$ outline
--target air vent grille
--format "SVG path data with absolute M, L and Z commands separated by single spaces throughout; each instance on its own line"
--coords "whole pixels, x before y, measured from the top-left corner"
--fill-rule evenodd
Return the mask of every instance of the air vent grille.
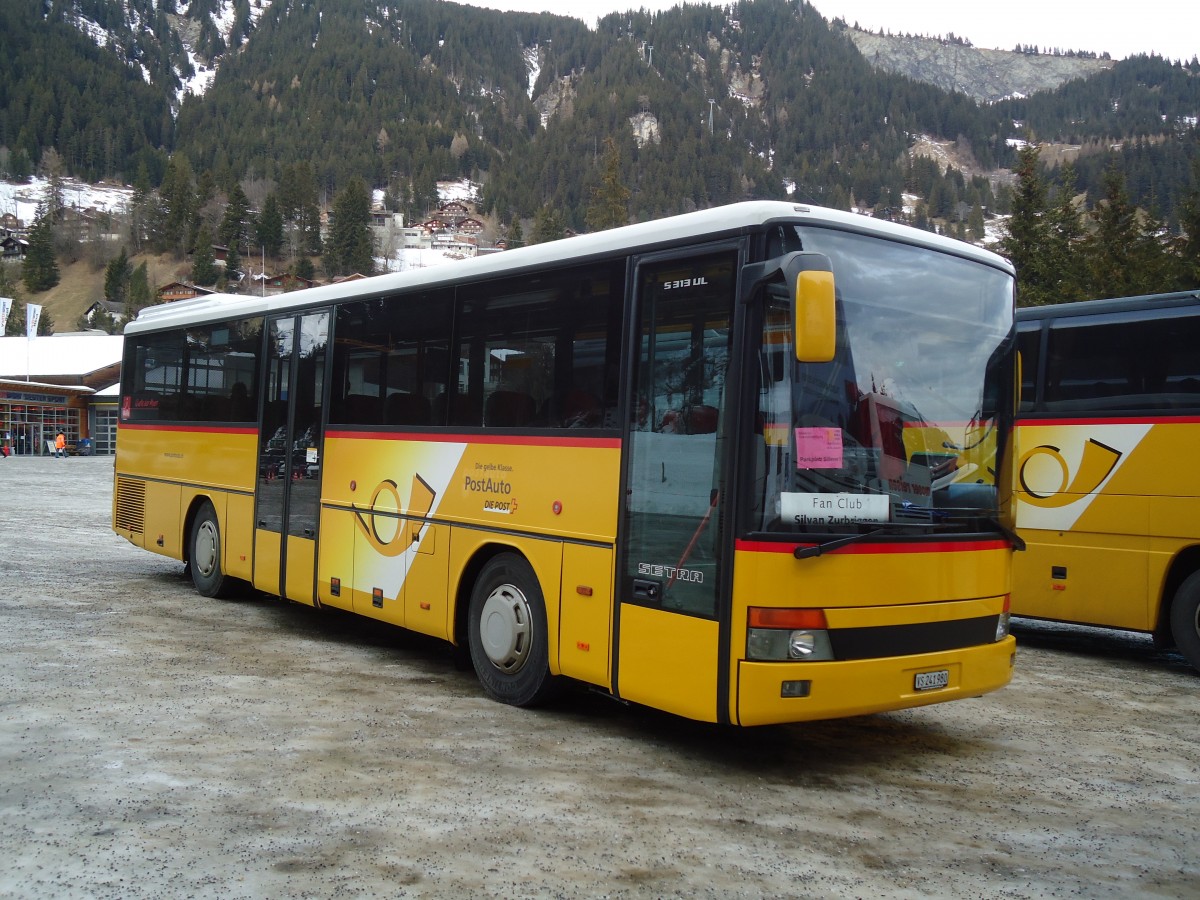
M 146 486 L 144 481 L 126 479 L 118 477 L 116 488 L 117 495 L 114 522 L 116 530 L 127 533 L 142 534 L 144 529 L 145 505 L 145 494 Z

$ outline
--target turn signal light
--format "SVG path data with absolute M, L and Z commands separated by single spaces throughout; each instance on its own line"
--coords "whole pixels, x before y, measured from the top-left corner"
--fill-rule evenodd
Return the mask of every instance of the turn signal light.
M 824 609 L 799 609 L 752 607 L 748 611 L 748 624 L 750 628 L 758 628 L 823 630 L 828 628 Z

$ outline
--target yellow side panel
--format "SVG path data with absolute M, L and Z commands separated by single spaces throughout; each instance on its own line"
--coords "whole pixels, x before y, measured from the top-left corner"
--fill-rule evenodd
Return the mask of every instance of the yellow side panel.
M 142 427 L 121 425 L 118 430 L 118 471 L 157 479 L 247 491 L 254 490 L 258 437 L 256 429 L 248 427 L 231 428 L 218 426 L 211 427 L 175 426 Z
M 346 610 L 352 609 L 354 543 L 354 514 L 349 510 L 322 508 L 321 515 L 317 585 L 318 598 L 322 604 Z M 338 582 L 338 595 L 334 594 L 332 584 L 335 578 Z
M 403 526 L 396 517 L 376 516 L 369 533 L 356 523 L 353 540 L 353 581 L 351 587 L 352 609 L 356 613 L 403 627 L 405 623 L 405 613 L 403 601 L 403 587 L 406 570 L 406 558 L 404 554 L 382 555 L 377 550 L 378 541 L 377 532 L 385 532 L 385 540 L 389 534 L 386 529 L 396 530 Z M 343 597 L 347 591 L 347 585 L 343 583 Z
M 403 439 L 365 439 L 334 434 L 326 438 L 322 467 L 323 501 L 369 512 L 396 509 L 449 522 L 607 542 L 615 539 L 620 455 L 617 447 L 580 445 L 535 446 L 515 438 L 513 443 L 452 441 L 411 441 Z
M 624 603 L 621 608 L 618 667 L 619 691 L 620 697 L 700 721 L 715 722 L 717 709 L 718 624 L 712 621 Z
M 564 546 L 559 639 L 559 655 L 562 674 L 606 688 L 611 685 L 610 666 L 613 553 L 611 549 L 569 544 Z
M 1025 531 L 1026 551 L 1014 554 L 1012 613 L 1019 615 L 1147 631 L 1154 627 L 1147 589 L 1149 556 L 1146 552 L 1147 539 L 1123 534 L 1102 534 L 1069 532 Z M 1066 573 L 1064 578 L 1052 577 L 1055 567 Z
M 251 582 L 253 575 L 254 497 L 243 494 L 229 494 L 226 499 L 226 512 L 222 531 L 223 567 L 225 572 L 231 576 Z
M 314 540 L 288 535 L 287 542 L 286 573 L 286 598 L 310 605 L 314 604 L 314 573 L 316 546 Z
M 448 596 L 449 526 L 421 523 L 419 529 L 414 522 L 411 531 L 416 537 L 408 552 L 408 571 L 404 586 L 405 625 L 410 629 L 439 638 L 450 639 L 453 633 L 448 613 L 451 605 Z
M 278 532 L 255 529 L 255 546 L 253 564 L 254 573 L 253 580 L 254 587 L 269 594 L 281 595 L 279 580 L 281 537 Z
M 167 484 L 151 481 L 146 484 L 144 529 L 145 541 L 145 548 L 175 559 L 182 559 L 182 543 L 184 539 L 182 532 L 181 489 L 178 484 Z

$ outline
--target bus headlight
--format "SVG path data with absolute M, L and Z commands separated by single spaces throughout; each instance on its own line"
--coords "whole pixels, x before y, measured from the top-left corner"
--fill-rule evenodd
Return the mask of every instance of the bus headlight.
M 748 659 L 767 661 L 821 661 L 834 659 L 823 610 L 752 608 L 749 610 L 746 654 Z

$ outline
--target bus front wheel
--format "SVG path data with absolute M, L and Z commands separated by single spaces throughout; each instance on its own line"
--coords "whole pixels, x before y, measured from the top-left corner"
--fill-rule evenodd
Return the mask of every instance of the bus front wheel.
M 1196 572 L 1186 579 L 1176 593 L 1171 610 L 1171 625 L 1172 635 L 1177 646 L 1191 665 L 1200 670 L 1200 572 Z
M 549 672 L 548 639 L 544 598 L 534 571 L 527 561 L 514 554 L 505 553 L 496 556 L 485 565 L 474 585 L 470 599 L 468 640 L 473 667 L 486 692 L 497 701 L 521 707 L 535 706 L 549 699 L 556 691 L 559 682 Z
M 195 588 L 203 596 L 217 598 L 230 596 L 233 580 L 224 574 L 221 564 L 221 539 L 218 521 L 212 503 L 205 502 L 198 510 L 192 525 L 189 547 L 188 567 Z

